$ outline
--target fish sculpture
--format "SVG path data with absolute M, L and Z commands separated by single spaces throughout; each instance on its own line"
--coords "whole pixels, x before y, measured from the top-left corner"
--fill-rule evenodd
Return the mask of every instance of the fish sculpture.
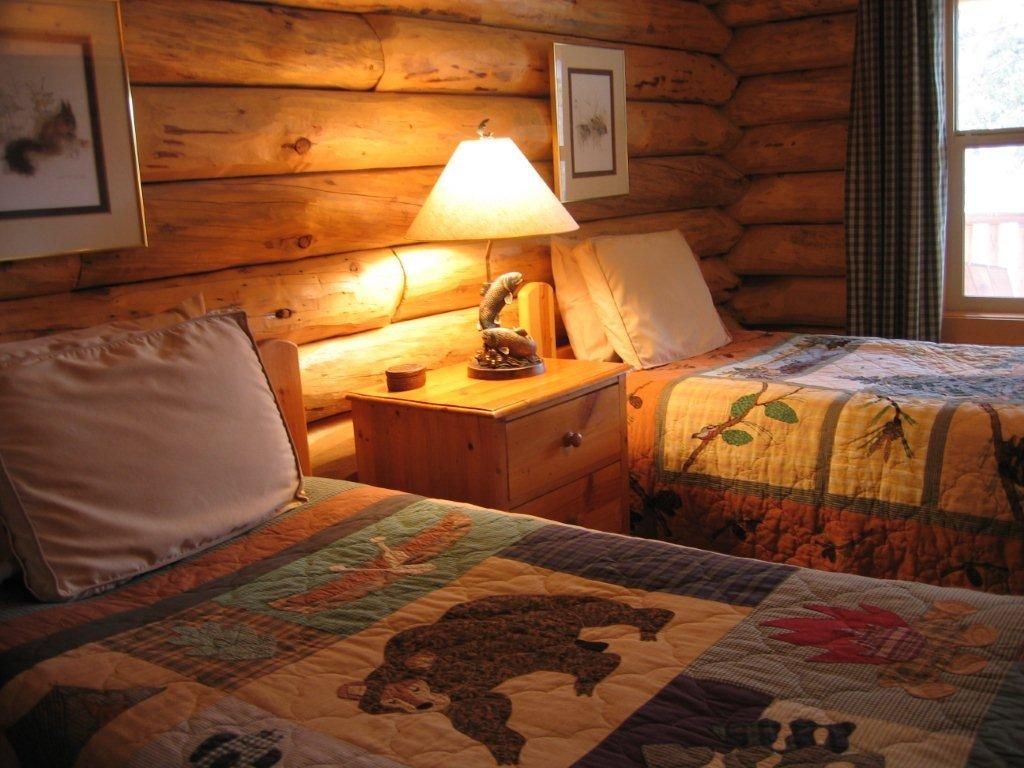
M 483 330 L 481 333 L 485 350 L 495 350 L 508 357 L 532 359 L 536 357 L 537 344 L 528 334 L 526 330 L 522 328 L 512 329 L 497 327 Z
M 516 292 L 523 283 L 523 274 L 514 271 L 502 274 L 487 287 L 481 290 L 482 299 L 479 309 L 479 326 L 480 330 L 495 328 L 499 327 L 498 317 L 505 305 L 512 302 Z

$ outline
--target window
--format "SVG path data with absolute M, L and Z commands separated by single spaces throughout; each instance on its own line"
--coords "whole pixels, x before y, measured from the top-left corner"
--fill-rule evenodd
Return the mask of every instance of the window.
M 946 310 L 953 313 L 1024 313 L 1024 2 L 1001 0 L 947 0 L 947 62 L 947 111 L 949 166 L 948 248 L 946 270 Z

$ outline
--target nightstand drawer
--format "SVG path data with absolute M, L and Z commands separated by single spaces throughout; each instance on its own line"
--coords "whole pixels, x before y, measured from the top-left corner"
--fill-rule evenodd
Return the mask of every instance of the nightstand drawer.
M 515 507 L 619 459 L 622 451 L 623 429 L 619 385 L 608 386 L 509 422 L 507 426 L 509 505 Z
M 627 533 L 626 514 L 623 501 L 626 488 L 621 462 L 616 462 L 515 508 L 511 511 L 542 517 L 550 520 L 578 525 L 592 529 L 618 533 Z

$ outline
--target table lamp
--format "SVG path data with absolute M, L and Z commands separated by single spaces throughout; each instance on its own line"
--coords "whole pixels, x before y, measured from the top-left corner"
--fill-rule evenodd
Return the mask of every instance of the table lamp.
M 536 343 L 520 328 L 502 328 L 497 320 L 501 309 L 514 298 L 523 281 L 521 272 L 506 272 L 492 282 L 490 260 L 493 239 L 561 233 L 578 229 L 578 225 L 511 139 L 494 137 L 487 132 L 485 119 L 477 129 L 479 139 L 460 142 L 406 234 L 407 239 L 421 241 L 486 240 L 485 260 L 486 282 L 481 291 L 483 298 L 480 305 L 479 322 L 483 345 L 469 364 L 468 376 L 480 379 L 507 379 L 536 375 L 544 372 L 544 364 L 536 354 Z

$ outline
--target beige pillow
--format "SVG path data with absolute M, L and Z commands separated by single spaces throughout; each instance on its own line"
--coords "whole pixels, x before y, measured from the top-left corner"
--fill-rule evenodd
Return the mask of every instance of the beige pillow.
M 551 261 L 558 306 L 575 357 L 582 360 L 605 361 L 617 360 L 617 356 L 607 336 L 590 298 L 586 283 L 572 252 L 580 241 L 572 238 L 553 236 L 551 240 Z
M 686 240 L 677 229 L 646 234 L 595 237 L 580 243 L 573 252 L 585 280 L 596 313 L 600 318 L 612 346 L 625 362 L 636 368 L 648 368 L 706 352 L 728 343 L 730 339 L 718 315 L 696 259 Z
M 91 594 L 207 547 L 246 530 L 300 501 L 302 484 L 297 457 L 242 313 L 223 313 L 187 320 L 168 327 L 107 339 L 78 341 L 54 350 L 41 338 L 39 355 L 22 354 L 0 363 L 0 502 L 0 513 L 29 590 L 42 600 L 62 600 Z
M 46 352 L 54 352 L 88 340 L 112 340 L 129 334 L 168 326 L 187 319 L 202 316 L 206 311 L 204 298 L 201 293 L 187 299 L 177 306 L 162 312 L 137 318 L 115 321 L 104 325 L 66 331 L 38 338 L 0 344 L 0 364 L 20 358 L 37 356 Z M 0 583 L 18 573 L 18 566 L 5 533 L 0 524 Z

